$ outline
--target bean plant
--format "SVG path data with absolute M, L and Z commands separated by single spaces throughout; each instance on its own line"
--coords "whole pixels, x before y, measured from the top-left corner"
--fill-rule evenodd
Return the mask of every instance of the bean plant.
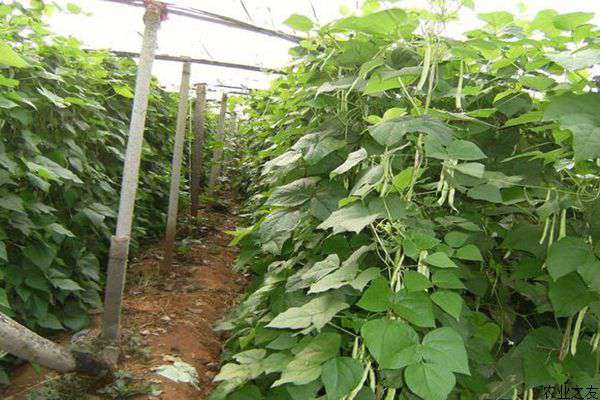
M 309 36 L 292 50 L 296 58 L 287 75 L 245 101 L 247 117 L 240 130 L 248 153 L 244 160 L 251 226 L 235 233 L 234 243 L 242 248 L 236 267 L 255 276 L 246 297 L 220 328 L 231 332 L 213 399 L 365 400 L 370 399 L 535 399 L 557 385 L 588 390 L 600 387 L 600 326 L 600 98 L 597 73 L 600 60 L 600 30 L 590 22 L 594 15 L 581 12 L 562 14 L 546 9 L 529 20 L 503 12 L 479 14 L 483 27 L 466 32 L 463 40 L 444 37 L 444 27 L 466 3 L 434 1 L 432 10 L 420 11 L 398 8 L 380 9 L 377 1 L 367 1 L 361 13 L 318 27 L 308 17 L 293 15 L 286 23 Z

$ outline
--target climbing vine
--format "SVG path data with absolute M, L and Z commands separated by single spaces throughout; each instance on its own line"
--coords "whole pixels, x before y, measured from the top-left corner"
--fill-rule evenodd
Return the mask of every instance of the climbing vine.
M 215 380 L 221 382 L 211 399 L 418 399 L 540 399 L 545 387 L 564 384 L 579 387 L 599 387 L 600 249 L 600 100 L 593 68 L 600 62 L 600 31 L 590 23 L 593 14 L 540 11 L 531 22 L 504 12 L 480 14 L 484 27 L 467 32 L 465 41 L 442 37 L 442 26 L 454 17 L 458 3 L 434 1 L 434 10 L 379 9 L 376 1 L 367 1 L 361 16 L 350 16 L 318 28 L 306 17 L 294 15 L 286 23 L 312 35 L 293 50 L 297 59 L 287 76 L 275 81 L 270 91 L 258 92 L 246 102 L 247 119 L 240 128 L 247 147 L 246 167 L 252 226 L 238 231 L 233 242 L 242 248 L 237 267 L 255 275 L 246 299 L 220 328 L 231 332 L 224 365 Z

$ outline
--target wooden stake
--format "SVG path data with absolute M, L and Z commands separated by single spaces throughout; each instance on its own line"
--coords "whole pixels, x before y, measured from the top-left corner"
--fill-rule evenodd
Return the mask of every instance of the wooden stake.
M 176 228 L 178 212 L 179 191 L 181 176 L 181 169 L 185 139 L 186 122 L 188 109 L 188 96 L 190 83 L 190 63 L 186 62 L 183 66 L 180 89 L 178 110 L 173 154 L 171 170 L 171 180 L 169 196 L 168 216 L 164 244 L 164 258 L 162 263 L 163 271 L 166 271 L 171 266 L 176 232 Z
M 102 332 L 103 338 L 109 342 L 117 342 L 119 337 L 122 299 L 126 273 L 128 252 L 135 201 L 138 184 L 140 163 L 152 69 L 156 47 L 157 35 L 161 19 L 161 11 L 158 7 L 149 6 L 144 17 L 145 29 L 142 48 L 137 73 L 135 91 L 122 179 L 116 234 L 112 239 L 109 254 Z
M 194 112 L 194 139 L 192 159 L 191 186 L 190 190 L 191 200 L 191 216 L 196 217 L 197 216 L 199 204 L 198 203 L 202 178 L 202 168 L 203 154 L 205 117 L 206 99 L 206 84 L 203 83 L 196 86 L 196 102 Z
M 209 178 L 208 189 L 208 194 L 212 196 L 214 192 L 216 184 L 221 172 L 221 167 L 223 155 L 225 134 L 225 121 L 227 109 L 227 103 L 228 97 L 226 93 L 222 94 L 220 113 L 218 126 L 217 139 L 221 144 L 214 149 L 213 154 L 212 165 Z

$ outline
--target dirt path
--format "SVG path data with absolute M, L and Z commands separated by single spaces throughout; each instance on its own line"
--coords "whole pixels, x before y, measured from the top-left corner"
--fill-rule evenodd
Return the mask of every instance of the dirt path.
M 186 224 L 190 238 L 184 239 L 175 259 L 172 271 L 159 279 L 156 274 L 161 252 L 158 246 L 147 249 L 130 264 L 129 285 L 125 294 L 123 316 L 123 331 L 128 352 L 119 367 L 142 381 L 160 383 L 161 394 L 153 397 L 145 395 L 133 398 L 138 399 L 184 400 L 191 399 L 204 399 L 213 388 L 212 379 L 217 371 L 223 337 L 211 329 L 235 304 L 246 282 L 246 278 L 230 270 L 236 255 L 235 249 L 227 246 L 230 239 L 225 231 L 236 229 L 237 219 L 234 215 L 206 210 L 200 213 L 197 224 Z M 54 379 L 53 373 L 42 371 L 41 376 L 29 366 L 23 366 L 15 372 L 11 386 L 3 394 L 0 390 L 0 398 L 14 400 L 26 398 L 28 392 L 44 380 L 49 381 Z M 199 391 L 188 384 L 176 383 L 154 373 L 153 368 L 170 363 L 176 357 L 196 368 L 199 376 Z M 90 332 L 93 336 L 98 330 L 96 322 Z

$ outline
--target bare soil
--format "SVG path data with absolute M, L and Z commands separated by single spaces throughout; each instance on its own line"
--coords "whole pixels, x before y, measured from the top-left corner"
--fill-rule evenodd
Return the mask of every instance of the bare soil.
M 136 396 L 137 400 L 150 399 L 173 400 L 204 399 L 214 387 L 212 380 L 218 371 L 220 354 L 225 336 L 213 329 L 216 322 L 225 316 L 236 303 L 247 281 L 246 277 L 231 270 L 236 254 L 236 249 L 228 246 L 230 238 L 225 232 L 236 228 L 237 219 L 234 214 L 207 209 L 200 212 L 197 220 L 180 224 L 184 234 L 198 239 L 184 239 L 178 250 L 171 270 L 161 275 L 156 274 L 161 258 L 160 246 L 153 246 L 147 249 L 131 262 L 128 277 L 129 284 L 124 297 L 123 324 L 124 343 L 136 341 L 121 360 L 119 368 L 147 382 L 158 382 L 162 393 L 158 396 Z M 45 383 L 58 379 L 57 374 L 47 371 L 37 371 L 29 365 L 23 365 L 13 372 L 11 385 L 0 394 L 0 399 L 12 400 L 25 399 L 30 392 Z M 177 357 L 195 367 L 199 376 L 199 390 L 188 384 L 176 383 L 154 373 L 153 368 L 169 363 L 170 357 Z M 89 334 L 97 335 L 99 322 L 97 316 Z M 69 337 L 64 335 L 55 339 L 68 344 Z

